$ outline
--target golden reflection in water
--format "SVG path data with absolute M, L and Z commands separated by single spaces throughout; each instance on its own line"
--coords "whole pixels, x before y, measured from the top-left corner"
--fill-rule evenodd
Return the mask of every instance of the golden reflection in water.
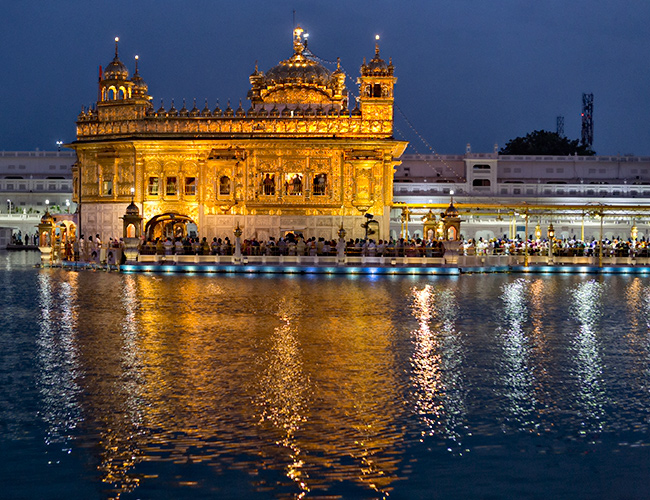
M 41 314 L 39 333 L 37 339 L 37 357 L 39 365 L 39 390 L 44 403 L 44 411 L 42 417 L 48 424 L 48 433 L 46 437 L 46 444 L 63 444 L 64 449 L 69 447 L 70 432 L 78 425 L 82 418 L 78 398 L 80 390 L 76 380 L 79 372 L 76 332 L 77 320 L 74 303 L 75 299 L 74 288 L 76 281 L 74 275 L 69 282 L 60 283 L 47 273 L 43 272 L 38 275 L 39 299 Z
M 431 435 L 438 433 L 455 443 L 458 447 L 462 446 L 458 429 L 464 420 L 465 406 L 462 390 L 462 370 L 463 356 L 460 335 L 456 330 L 456 322 L 458 306 L 454 292 L 448 288 L 436 288 L 427 284 L 423 289 L 412 288 L 413 306 L 413 313 L 420 327 L 413 332 L 414 350 L 411 361 L 416 392 L 415 397 L 415 410 L 426 427 L 421 433 Z
M 503 366 L 501 367 L 505 396 L 508 402 L 508 409 L 518 420 L 520 424 L 527 424 L 535 404 L 533 387 L 534 383 L 534 375 L 531 364 L 531 347 L 525 331 L 525 325 L 528 319 L 527 290 L 530 282 L 522 278 L 504 285 L 502 289 L 501 299 L 503 304 L 503 323 L 501 339 L 503 351 Z
M 337 280 L 328 287 L 316 286 L 320 293 L 316 295 L 307 283 L 304 289 L 293 292 L 309 299 L 298 326 L 304 358 L 303 366 L 313 389 L 307 428 L 299 435 L 305 454 L 305 468 L 319 469 L 319 482 L 315 483 L 315 473 L 310 478 L 311 492 L 326 491 L 332 482 L 355 481 L 377 493 L 373 495 L 386 496 L 391 491 L 400 459 L 400 445 L 403 441 L 404 431 L 400 423 L 400 413 L 403 409 L 399 383 L 395 380 L 396 362 L 393 342 L 394 326 L 392 316 L 393 298 L 385 287 L 374 287 L 366 283 Z M 319 311 L 313 315 L 310 310 Z
M 384 287 L 375 288 L 354 281 L 336 280 L 329 285 L 312 287 L 308 281 L 279 280 L 265 284 L 257 279 L 221 280 L 182 276 L 118 275 L 111 273 L 66 273 L 56 278 L 70 291 L 70 313 L 76 317 L 69 327 L 80 337 L 76 355 L 83 410 L 88 428 L 96 429 L 102 478 L 116 498 L 147 480 L 136 468 L 141 462 L 205 463 L 219 471 L 232 463 L 256 476 L 261 468 L 282 469 L 300 494 L 322 492 L 341 481 L 354 481 L 384 497 L 390 492 L 401 457 L 400 445 L 404 433 L 399 412 L 404 410 L 398 382 L 392 379 L 397 370 L 393 342 L 392 298 Z M 40 293 L 54 295 L 46 276 Z M 260 478 L 259 490 L 270 487 Z M 54 305 L 59 296 L 43 301 Z
M 85 419 L 92 428 L 96 428 L 100 459 L 97 467 L 103 481 L 111 491 L 112 498 L 119 498 L 121 493 L 135 490 L 141 479 L 131 472 L 142 459 L 143 407 L 140 391 L 143 382 L 137 337 L 138 333 L 136 313 L 138 306 L 137 290 L 131 276 L 118 277 L 100 273 L 85 273 L 65 272 L 58 277 L 74 285 L 74 291 L 77 301 L 75 306 L 78 322 L 80 360 L 84 376 L 80 378 L 85 396 L 83 403 Z
M 594 280 L 578 284 L 572 291 L 573 304 L 571 310 L 579 325 L 573 343 L 575 370 L 579 385 L 578 392 L 578 403 L 584 419 L 585 432 L 601 431 L 603 426 L 604 406 L 603 367 L 596 330 L 602 314 L 604 285 Z
M 269 350 L 265 354 L 263 360 L 265 367 L 260 383 L 258 404 L 261 408 L 261 420 L 270 422 L 280 433 L 281 437 L 277 444 L 288 450 L 290 459 L 287 468 L 287 475 L 300 489 L 299 499 L 310 490 L 307 484 L 308 476 L 302 469 L 304 462 L 301 456 L 301 444 L 296 435 L 301 426 L 305 422 L 309 396 L 309 380 L 304 373 L 297 321 L 302 309 L 300 302 L 294 299 L 281 299 L 278 314 L 280 325 L 274 329 Z

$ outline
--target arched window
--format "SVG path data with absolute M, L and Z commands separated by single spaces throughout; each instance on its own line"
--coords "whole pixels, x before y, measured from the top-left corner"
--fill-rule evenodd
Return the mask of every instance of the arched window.
M 185 195 L 190 196 L 195 196 L 197 192 L 197 186 L 196 177 L 185 177 Z
M 302 195 L 303 186 L 302 181 L 302 175 L 298 173 L 289 173 L 285 175 L 285 186 L 284 184 L 285 191 L 285 195 Z
M 165 194 L 168 196 L 176 196 L 178 192 L 178 188 L 177 179 L 175 176 L 170 176 L 166 178 L 166 186 Z
M 314 176 L 313 185 L 313 194 L 319 196 L 326 194 L 327 178 L 327 173 L 321 173 Z
M 265 173 L 262 182 L 262 188 L 264 196 L 270 196 L 275 195 L 275 174 Z
M 102 187 L 102 194 L 105 196 L 112 196 L 113 194 L 113 184 L 112 180 L 103 180 Z
M 148 194 L 152 196 L 157 196 L 159 193 L 159 179 L 156 175 L 156 177 L 149 177 L 148 190 Z
M 231 188 L 230 183 L 230 179 L 229 177 L 224 175 L 225 176 L 220 177 L 219 182 L 219 195 L 222 196 L 229 196 Z
M 129 238 L 135 238 L 136 236 L 136 232 L 135 225 L 133 224 L 129 224 L 126 229 L 126 237 Z

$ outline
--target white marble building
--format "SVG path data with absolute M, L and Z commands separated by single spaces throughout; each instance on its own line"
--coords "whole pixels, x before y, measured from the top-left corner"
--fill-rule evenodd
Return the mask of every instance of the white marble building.
M 50 212 L 74 213 L 76 206 L 72 201 L 72 178 L 71 169 L 77 157 L 73 151 L 65 150 L 62 151 L 0 151 L 0 248 L 4 248 L 10 240 L 11 234 L 20 231 L 22 235 L 35 233 L 37 225 L 46 209 L 46 201 L 49 201 Z
M 469 147 L 466 155 L 403 155 L 394 177 L 394 201 L 415 204 L 449 203 L 451 191 L 457 205 L 469 204 L 503 206 L 503 211 L 496 208 L 481 210 L 487 214 L 465 215 L 461 231 L 466 238 L 487 238 L 517 234 L 523 237 L 525 220 L 520 212 L 516 217 L 508 207 L 527 205 L 548 207 L 546 216 L 529 218 L 529 235 L 539 223 L 545 232 L 549 222 L 554 224 L 557 238 L 572 237 L 598 238 L 600 234 L 600 219 L 589 215 L 601 206 L 615 205 L 621 207 L 618 216 L 605 217 L 603 221 L 604 236 L 608 238 L 629 238 L 632 225 L 638 228 L 638 238 L 650 238 L 650 157 L 628 156 L 593 156 L 589 157 L 569 156 L 506 156 L 495 153 L 472 153 Z M 584 218 L 580 216 L 553 215 L 553 206 L 580 205 L 586 213 Z M 422 210 L 413 212 L 407 228 L 411 236 L 422 236 Z M 398 236 L 402 228 L 400 218 L 401 210 L 393 209 L 391 217 L 391 233 Z

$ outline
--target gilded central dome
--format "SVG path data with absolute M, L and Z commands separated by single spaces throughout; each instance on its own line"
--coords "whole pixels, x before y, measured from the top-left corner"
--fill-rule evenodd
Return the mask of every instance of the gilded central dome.
M 347 94 L 345 87 L 345 74 L 339 69 L 333 72 L 324 67 L 307 48 L 306 34 L 303 40 L 303 28 L 297 27 L 294 31 L 293 47 L 295 52 L 290 58 L 282 61 L 265 73 L 260 71 L 256 68 L 250 79 L 252 87 L 249 97 L 253 105 L 280 104 L 291 105 L 293 110 L 295 106 L 316 105 L 336 105 L 340 107 L 346 98 Z
M 265 78 L 268 83 L 273 83 L 277 84 L 286 83 L 313 83 L 323 85 L 329 84 L 332 73 L 315 60 L 300 54 L 295 54 L 292 58 L 281 62 L 277 65 L 266 72 Z

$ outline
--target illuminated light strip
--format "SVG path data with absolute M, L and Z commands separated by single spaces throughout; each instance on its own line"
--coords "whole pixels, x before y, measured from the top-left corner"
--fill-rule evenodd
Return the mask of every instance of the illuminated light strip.
M 148 264 L 127 264 L 120 266 L 119 271 L 126 273 L 146 272 L 181 273 L 236 273 L 257 274 L 326 274 L 371 275 L 427 275 L 431 276 L 440 275 L 453 275 L 483 273 L 501 273 L 505 272 L 529 274 L 535 273 L 548 274 L 627 274 L 647 276 L 650 272 L 650 267 L 623 266 L 619 267 L 607 266 L 600 268 L 596 266 L 519 266 L 488 266 L 463 268 L 424 267 L 410 266 L 400 267 L 388 266 L 384 267 L 334 266 L 286 266 L 224 265 L 212 265 L 206 266 L 198 265 L 158 265 Z M 83 266 L 67 263 L 65 269 L 93 269 L 93 266 Z

